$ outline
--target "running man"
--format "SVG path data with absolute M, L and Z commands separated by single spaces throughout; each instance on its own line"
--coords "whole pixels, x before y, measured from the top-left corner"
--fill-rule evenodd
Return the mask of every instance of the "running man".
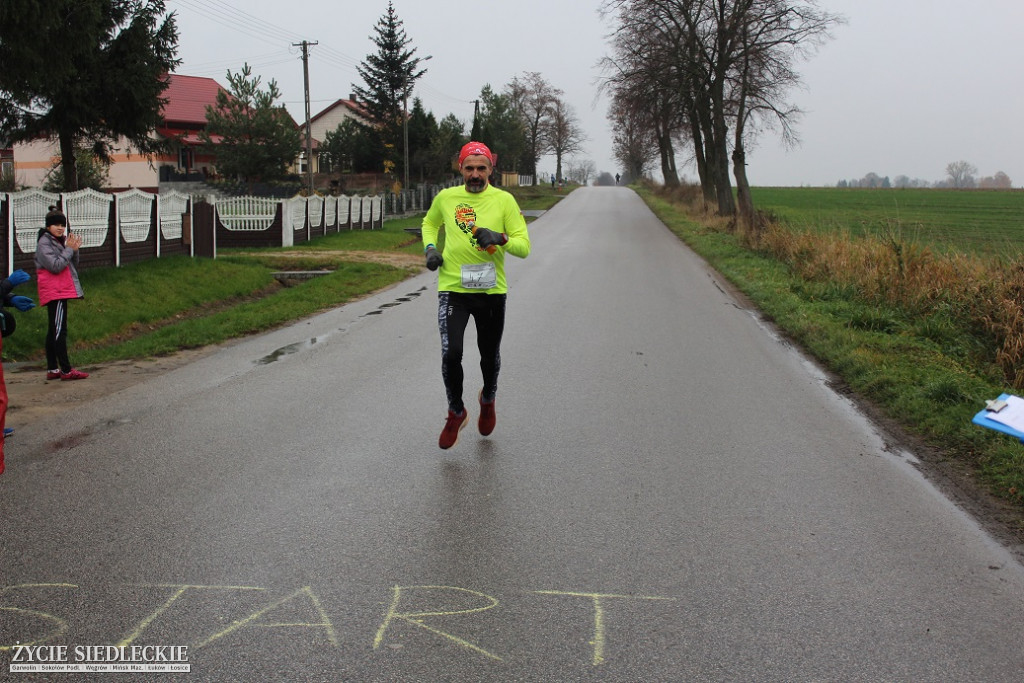
M 480 408 L 478 427 L 482 435 L 490 435 L 496 424 L 495 400 L 500 363 L 500 345 L 504 324 L 507 287 L 504 266 L 506 252 L 524 259 L 530 254 L 530 242 L 525 220 L 513 195 L 490 185 L 489 178 L 493 169 L 493 154 L 481 142 L 469 142 L 461 150 L 458 161 L 465 185 L 444 189 L 436 196 L 421 225 L 428 270 L 438 270 L 438 317 L 442 355 L 442 375 L 447 395 L 448 415 L 438 441 L 440 449 L 449 449 L 457 443 L 460 432 L 469 421 L 469 414 L 463 401 L 463 342 L 470 315 L 474 318 L 484 386 L 478 397 Z M 446 228 L 443 254 L 435 246 L 441 226 Z

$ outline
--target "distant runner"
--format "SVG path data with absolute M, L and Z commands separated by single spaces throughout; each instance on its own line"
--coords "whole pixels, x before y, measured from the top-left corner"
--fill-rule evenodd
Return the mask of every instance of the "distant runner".
M 422 222 L 422 234 L 428 270 L 438 270 L 439 307 L 438 316 L 442 355 L 442 373 L 448 401 L 448 415 L 438 443 L 440 448 L 448 450 L 458 442 L 459 434 L 469 421 L 469 414 L 463 402 L 463 343 L 470 315 L 475 320 L 483 383 L 478 399 L 480 404 L 479 432 L 486 436 L 492 432 L 496 423 L 495 400 L 500 363 L 500 345 L 504 324 L 507 289 L 504 267 L 505 252 L 524 259 L 529 255 L 531 246 L 525 220 L 513 195 L 490 185 L 489 178 L 493 170 L 493 155 L 485 144 L 470 141 L 461 150 L 458 160 L 465 185 L 443 190 L 436 196 Z M 445 243 L 442 255 L 435 246 L 441 226 L 445 226 Z

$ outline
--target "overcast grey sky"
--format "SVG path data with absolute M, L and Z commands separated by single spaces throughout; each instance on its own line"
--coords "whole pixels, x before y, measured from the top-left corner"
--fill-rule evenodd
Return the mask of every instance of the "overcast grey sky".
M 901 175 L 932 181 L 943 179 L 947 163 L 964 159 L 977 167 L 980 177 L 1007 172 L 1016 188 L 1024 185 L 1024 93 L 1019 72 L 1024 61 L 1024 1 L 1014 0 L 820 0 L 819 6 L 847 18 L 817 55 L 799 67 L 806 88 L 792 92 L 791 100 L 806 112 L 798 127 L 801 145 L 786 151 L 773 133 L 765 133 L 748 154 L 748 173 L 753 185 L 831 185 L 872 172 L 892 178 Z M 598 0 L 525 0 L 469 3 L 450 0 L 394 0 L 394 7 L 419 57 L 432 56 L 414 92 L 438 119 L 452 112 L 470 128 L 474 101 L 486 83 L 498 91 L 516 75 L 535 71 L 564 93 L 564 100 L 572 106 L 588 138 L 582 159 L 593 160 L 598 171 L 615 172 L 605 98 L 597 98 L 598 61 L 609 53 L 607 35 L 613 27 L 598 16 Z M 225 72 L 249 63 L 265 82 L 275 78 L 296 121 L 304 120 L 302 63 L 296 43 L 306 40 L 320 43 L 310 49 L 311 110 L 314 115 L 335 100 L 348 97 L 354 83 L 361 83 L 355 66 L 377 50 L 370 38 L 388 0 L 342 2 L 251 0 L 166 0 L 167 9 L 178 13 L 180 74 L 211 77 L 226 85 Z M 539 166 L 543 175 L 554 171 L 554 159 L 544 158 Z

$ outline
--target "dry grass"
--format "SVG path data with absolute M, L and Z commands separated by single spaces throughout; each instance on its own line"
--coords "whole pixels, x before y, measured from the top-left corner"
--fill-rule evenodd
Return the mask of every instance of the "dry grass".
M 827 234 L 797 231 L 770 224 L 758 234 L 756 247 L 783 261 L 796 273 L 808 281 L 835 283 L 852 288 L 867 301 L 899 308 L 911 316 L 923 317 L 940 315 L 993 352 L 992 358 L 998 365 L 1008 383 L 1018 390 L 1024 390 L 1024 259 L 1004 260 L 960 253 L 938 254 L 925 246 L 893 237 L 853 237 L 843 233 Z

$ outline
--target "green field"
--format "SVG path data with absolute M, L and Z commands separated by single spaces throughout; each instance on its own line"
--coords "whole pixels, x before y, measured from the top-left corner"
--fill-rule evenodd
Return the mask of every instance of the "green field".
M 1015 255 L 1024 253 L 1024 191 L 908 189 L 769 188 L 754 187 L 752 195 L 756 208 L 773 216 L 781 222 L 797 229 L 820 230 L 846 230 L 852 235 L 897 236 L 907 241 L 915 241 L 942 250 L 949 248 L 970 253 L 994 255 Z

